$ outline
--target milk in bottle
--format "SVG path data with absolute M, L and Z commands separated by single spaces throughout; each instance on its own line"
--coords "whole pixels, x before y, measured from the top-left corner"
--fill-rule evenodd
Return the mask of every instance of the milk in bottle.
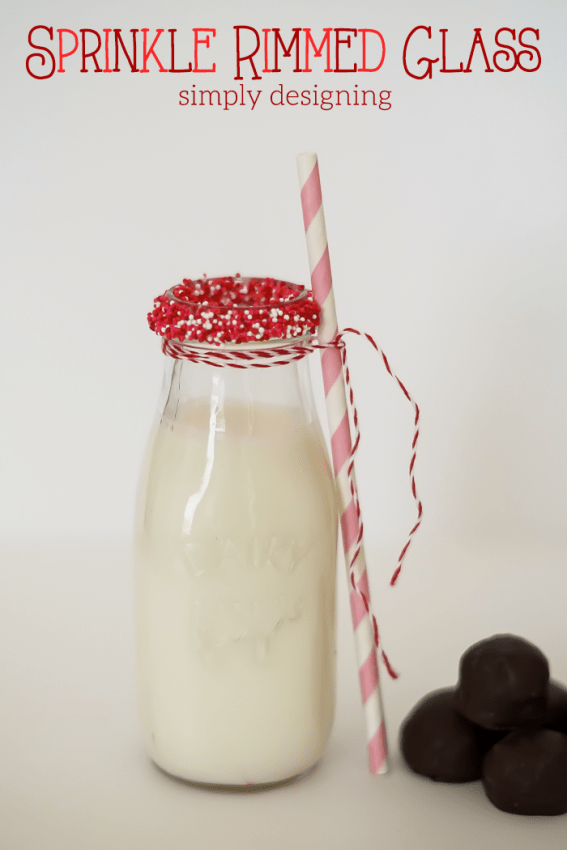
M 190 781 L 222 785 L 270 784 L 302 773 L 320 759 L 331 731 L 334 711 L 335 669 L 335 586 L 337 527 L 333 476 L 311 396 L 307 358 L 281 366 L 241 370 L 179 360 L 170 361 L 164 407 L 155 421 L 141 479 L 136 534 L 136 585 L 140 700 L 146 746 L 152 759 L 166 772 Z

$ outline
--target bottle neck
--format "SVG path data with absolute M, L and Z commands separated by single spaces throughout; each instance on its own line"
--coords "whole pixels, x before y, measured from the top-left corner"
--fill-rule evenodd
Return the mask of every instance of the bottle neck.
M 237 368 L 232 366 L 218 367 L 190 361 L 166 357 L 164 380 L 160 410 L 166 418 L 175 421 L 181 411 L 193 405 L 214 405 L 219 409 L 228 406 L 237 406 L 251 410 L 258 407 L 283 408 L 296 411 L 304 422 L 309 423 L 316 419 L 311 383 L 308 357 L 281 366 Z

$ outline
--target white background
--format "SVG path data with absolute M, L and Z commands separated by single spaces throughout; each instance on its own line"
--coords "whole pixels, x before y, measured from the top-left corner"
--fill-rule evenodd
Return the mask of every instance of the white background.
M 386 682 L 393 745 L 399 720 L 424 691 L 453 681 L 459 656 L 469 643 L 497 631 L 516 631 L 542 645 L 556 676 L 566 681 L 564 553 L 567 408 L 564 375 L 567 350 L 566 129 L 567 7 L 551 0 L 344 2 L 90 2 L 0 2 L 2 153 L 1 225 L 3 418 L 2 423 L 0 540 L 5 552 L 3 646 L 9 676 L 4 728 L 18 728 L 10 750 L 17 761 L 25 739 L 30 753 L 12 825 L 10 849 L 41 846 L 22 825 L 39 800 L 47 813 L 45 835 L 55 828 L 34 755 L 36 745 L 51 762 L 45 734 L 29 737 L 46 701 L 60 694 L 61 741 L 70 747 L 68 717 L 81 712 L 65 698 L 77 682 L 70 662 L 56 689 L 46 672 L 66 648 L 80 669 L 82 640 L 105 669 L 94 635 L 107 614 L 116 643 L 111 680 L 85 678 L 84 704 L 120 702 L 124 727 L 136 729 L 131 650 L 128 549 L 137 471 L 159 391 L 163 357 L 144 320 L 155 296 L 184 277 L 242 272 L 309 282 L 295 167 L 295 153 L 314 149 L 319 155 L 339 323 L 373 333 L 421 406 L 423 422 L 416 476 L 426 515 L 397 590 L 386 587 L 414 510 L 407 482 L 412 411 L 371 351 L 355 340 L 349 349 L 363 437 L 357 469 L 367 533 L 372 585 L 387 649 L 404 676 L 392 687 Z M 179 106 L 180 88 L 235 88 L 234 30 L 236 24 L 280 28 L 287 39 L 292 27 L 371 27 L 384 33 L 387 59 L 378 74 L 311 74 L 307 82 L 289 69 L 245 86 L 264 90 L 256 109 Z M 68 28 L 178 28 L 178 65 L 189 52 L 192 27 L 215 27 L 216 74 L 114 74 L 81 74 L 78 55 L 66 59 L 67 72 L 39 82 L 26 74 L 27 32 L 37 24 Z M 414 81 L 402 69 L 404 38 L 417 24 L 433 27 L 431 43 L 423 35 L 413 56 L 440 56 L 440 28 L 447 28 L 449 67 L 468 60 L 475 27 L 481 27 L 490 58 L 498 27 L 539 27 L 542 67 L 535 73 L 486 73 L 479 51 L 468 74 L 433 74 L 432 80 Z M 324 776 L 339 776 L 350 758 L 354 777 L 361 759 L 351 753 L 361 732 L 348 622 L 343 619 L 338 729 Z M 389 112 L 373 107 L 278 107 L 268 104 L 269 93 L 280 81 L 287 88 L 373 88 L 392 91 Z M 413 784 L 400 767 L 396 776 L 411 812 L 430 794 L 442 807 L 455 790 Z M 478 792 L 478 815 L 488 836 L 517 826 L 485 805 Z M 60 848 L 78 844 L 78 829 L 57 834 Z M 321 782 L 321 773 L 292 791 L 301 807 L 301 790 Z M 117 733 L 113 754 L 118 765 L 122 738 Z M 69 622 L 64 640 L 56 623 Z M 253 835 L 268 835 L 267 821 Z

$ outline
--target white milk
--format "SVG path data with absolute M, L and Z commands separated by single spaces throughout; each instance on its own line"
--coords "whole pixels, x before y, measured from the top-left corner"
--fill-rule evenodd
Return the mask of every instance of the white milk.
M 275 782 L 304 772 L 320 758 L 330 733 L 334 714 L 336 518 L 333 480 L 319 426 L 305 421 L 300 413 L 274 406 L 234 404 L 216 408 L 196 403 L 178 412 L 174 422 L 164 417 L 156 428 L 143 479 L 137 537 L 137 611 L 141 705 L 147 748 L 154 761 L 167 772 L 185 779 L 205 783 L 237 785 Z

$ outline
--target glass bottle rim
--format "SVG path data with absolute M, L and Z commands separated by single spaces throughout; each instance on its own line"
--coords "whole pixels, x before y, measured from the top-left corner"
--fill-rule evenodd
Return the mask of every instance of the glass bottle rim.
M 284 301 L 280 300 L 276 300 L 267 302 L 262 306 L 268 309 L 272 307 L 292 306 L 306 299 L 310 291 L 304 286 L 287 281 L 281 280 L 280 282 L 297 293 L 294 297 Z M 194 301 L 190 300 L 186 297 L 181 297 L 175 293 L 177 289 L 185 284 L 183 283 L 175 285 L 166 291 L 167 298 L 191 308 L 194 304 L 195 308 L 203 306 L 203 301 L 196 300 Z M 234 302 L 226 305 L 212 304 L 207 304 L 208 309 L 214 311 L 226 310 L 228 306 L 232 310 L 248 310 L 251 306 L 258 307 L 247 302 L 242 303 Z M 233 277 L 233 282 L 239 284 L 245 284 L 255 280 L 266 280 L 260 276 L 240 276 L 238 275 Z M 206 277 L 196 281 L 190 282 L 196 285 L 200 283 L 208 283 L 219 279 L 215 277 Z
M 294 307 L 301 308 L 311 295 L 311 290 L 302 285 L 278 279 L 236 275 L 229 280 L 246 293 L 246 286 L 251 282 L 257 283 L 271 282 L 283 285 L 295 294 L 287 299 L 275 299 L 262 302 L 254 301 L 254 290 L 248 300 L 231 299 L 224 303 L 209 302 L 203 300 L 204 291 L 199 292 L 200 300 L 192 300 L 190 289 L 211 283 L 220 283 L 225 279 L 217 277 L 204 277 L 198 280 L 187 280 L 177 284 L 166 291 L 165 296 L 170 302 L 177 304 L 190 311 L 194 308 L 195 313 L 202 315 L 204 306 L 211 319 L 214 315 L 219 317 L 230 314 L 234 311 L 237 315 L 247 311 L 269 312 L 276 309 L 280 312 L 292 311 Z M 298 336 L 257 338 L 249 341 L 224 341 L 219 344 L 212 341 L 189 339 L 181 340 L 171 336 L 171 341 L 177 345 L 214 351 L 221 349 L 246 350 L 280 348 L 298 344 L 305 345 L 312 339 L 317 330 L 313 329 Z M 183 287 L 183 293 L 178 292 Z

